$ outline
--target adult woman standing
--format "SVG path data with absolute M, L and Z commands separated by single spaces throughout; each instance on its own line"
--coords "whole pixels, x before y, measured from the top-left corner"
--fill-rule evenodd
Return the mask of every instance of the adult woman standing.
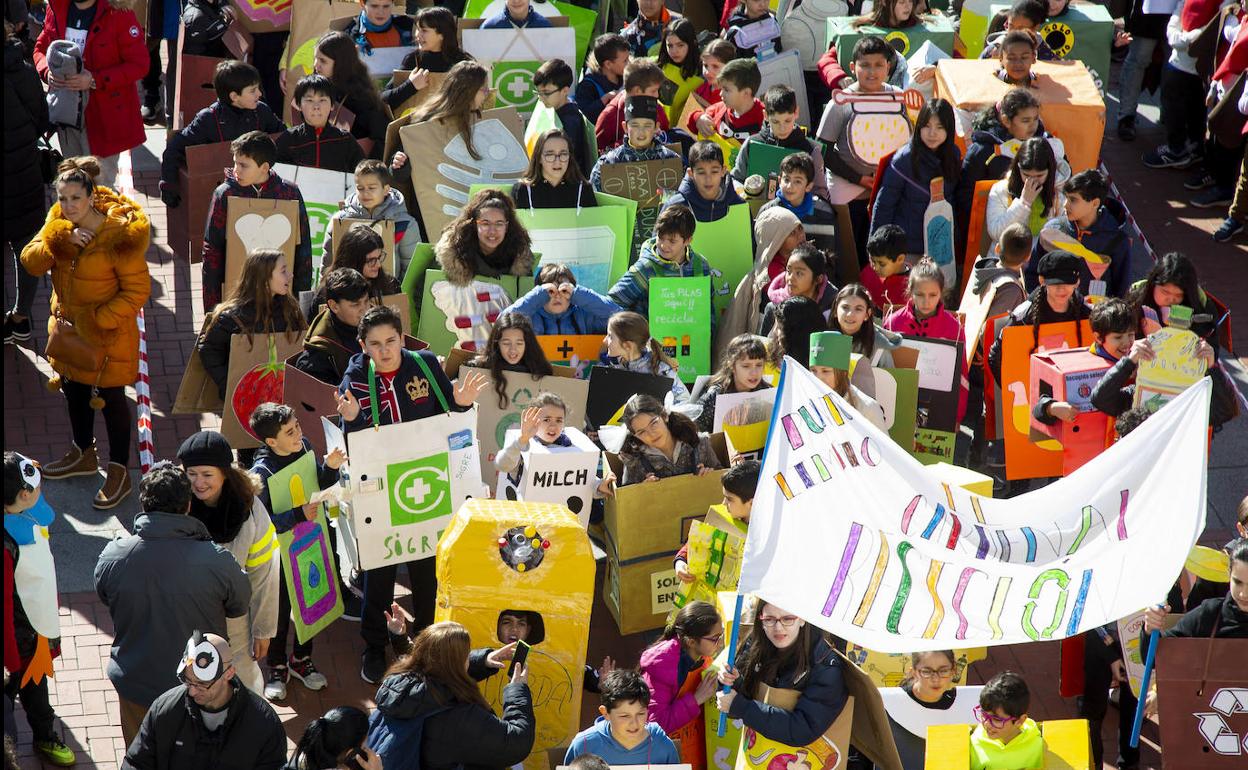
M 205 430 L 188 437 L 178 449 L 178 460 L 183 466 L 191 483 L 192 495 L 190 515 L 204 523 L 214 542 L 226 549 L 247 574 L 251 588 L 250 610 L 246 616 L 227 619 L 227 632 L 237 672 L 244 685 L 257 694 L 264 694 L 264 680 L 257 661 L 263 660 L 277 628 L 278 592 L 283 590 L 276 532 L 264 504 L 259 497 L 259 482 L 255 475 L 234 464 L 232 448 L 225 437 L 216 431 Z
M 151 282 L 145 257 L 150 238 L 149 218 L 132 199 L 94 183 L 100 167 L 95 157 L 70 158 L 60 164 L 55 184 L 57 199 L 38 235 L 22 250 L 21 261 L 27 272 L 37 276 L 52 270 L 53 291 L 48 329 L 50 362 L 58 374 L 48 385 L 60 387 L 65 393 L 74 443 L 64 457 L 43 467 L 44 477 L 54 479 L 99 473 L 94 436 L 95 409 L 102 409 L 109 441 L 109 460 L 106 477 L 92 504 L 98 509 L 111 509 L 132 491 L 127 466 L 130 457 L 132 416 L 124 388 L 136 381 L 138 370 L 138 333 L 136 318 L 150 294 Z
M 46 212 L 44 196 L 32 193 L 42 189 L 44 181 L 40 171 L 36 142 L 49 128 L 47 102 L 37 73 L 25 54 L 21 40 L 10 33 L 11 25 L 6 21 L 4 51 L 4 218 L 5 240 L 16 258 L 43 223 Z M 17 292 L 12 310 L 4 316 L 4 342 L 25 341 L 31 336 L 30 314 L 39 280 L 19 267 L 17 271 Z
M 419 756 L 418 766 L 426 770 L 442 770 L 458 766 L 471 770 L 479 768 L 508 768 L 524 760 L 530 754 L 535 738 L 535 721 L 525 665 L 517 664 L 510 682 L 502 689 L 502 717 L 495 716 L 476 684 L 506 665 L 505 656 L 485 649 L 471 651 L 468 631 L 457 622 L 440 622 L 426 627 L 412 642 L 409 652 L 392 665 L 374 697 L 378 707 L 370 718 L 368 746 L 376 751 L 387 766 L 402 767 L 404 757 Z M 402 634 L 402 624 L 397 628 L 390 624 L 390 632 Z M 418 717 L 423 723 L 419 732 L 415 732 Z
M 723 646 L 724 626 L 715 606 L 702 600 L 689 603 L 678 612 L 660 640 L 642 652 L 639 667 L 651 694 L 648 710 L 649 721 L 657 723 L 671 737 L 681 740 L 681 759 L 697 770 L 706 767 L 705 730 L 701 704 L 713 698 L 718 683 L 715 676 L 704 676 L 711 661 Z
M 133 0 L 49 0 L 43 26 L 35 45 L 34 62 L 40 76 L 52 88 L 81 93 L 87 98 L 82 126 L 58 128 L 61 152 L 67 157 L 93 155 L 98 158 L 102 171 L 96 175 L 101 184 L 112 186 L 115 180 L 119 154 L 143 143 L 145 139 L 137 84 L 148 72 L 149 57 L 142 28 L 130 7 Z M 64 80 L 50 74 L 47 56 L 51 42 L 63 39 L 76 42 L 82 54 L 83 71 Z

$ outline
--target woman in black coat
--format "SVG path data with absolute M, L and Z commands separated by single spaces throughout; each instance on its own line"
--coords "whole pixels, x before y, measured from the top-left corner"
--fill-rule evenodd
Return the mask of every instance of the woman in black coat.
M 4 46 L 4 235 L 15 259 L 43 224 L 46 214 L 43 177 L 39 165 L 38 138 L 49 131 L 47 103 L 41 82 L 19 39 L 6 34 Z M 17 289 L 14 305 L 4 318 L 4 342 L 29 339 L 31 334 L 30 315 L 39 279 L 25 271 L 16 261 Z

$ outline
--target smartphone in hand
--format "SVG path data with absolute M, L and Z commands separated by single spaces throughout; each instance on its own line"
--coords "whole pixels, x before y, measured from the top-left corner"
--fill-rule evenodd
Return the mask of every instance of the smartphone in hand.
M 510 678 L 513 674 L 517 664 L 523 665 L 527 665 L 527 657 L 530 649 L 530 645 L 523 641 L 517 641 L 515 650 L 506 675 Z

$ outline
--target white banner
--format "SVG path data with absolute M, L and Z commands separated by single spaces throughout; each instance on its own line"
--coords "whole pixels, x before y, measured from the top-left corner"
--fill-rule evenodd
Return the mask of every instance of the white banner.
M 1168 404 L 1125 438 L 1066 478 L 1016 498 L 994 501 L 947 485 L 868 422 L 800 365 L 786 359 L 748 536 L 740 587 L 847 640 L 880 652 L 909 652 L 1059 639 L 1112 622 L 1164 598 L 1205 525 L 1209 382 L 1207 377 Z

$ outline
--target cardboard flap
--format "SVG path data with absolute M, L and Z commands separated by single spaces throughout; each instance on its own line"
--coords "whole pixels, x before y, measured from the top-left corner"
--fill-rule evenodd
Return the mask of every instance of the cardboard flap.
M 834 651 L 842 662 L 842 675 L 853 702 L 852 743 L 881 770 L 903 770 L 883 703 L 877 686 L 868 675 L 838 651 Z
M 245 334 L 234 334 L 231 339 L 226 398 L 223 407 L 221 432 L 234 449 L 257 447 L 262 444 L 246 424 L 258 404 L 268 401 L 284 404 L 286 361 L 302 347 L 302 336 L 299 332 L 289 336 L 284 333 L 254 335 L 250 343 Z
M 172 414 L 198 414 L 207 412 L 220 413 L 223 403 L 216 385 L 206 371 L 202 363 L 197 347 L 193 347 L 182 379 L 179 386 L 172 409 Z M 207 331 L 210 319 L 206 319 L 200 331 L 200 337 Z

